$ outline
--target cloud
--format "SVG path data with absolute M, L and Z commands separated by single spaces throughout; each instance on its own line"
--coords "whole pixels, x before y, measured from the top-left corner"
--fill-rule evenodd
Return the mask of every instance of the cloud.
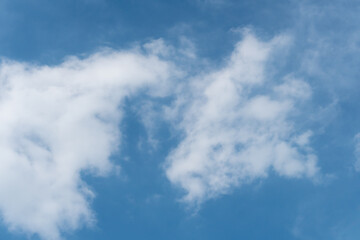
M 333 92 L 349 94 L 357 86 L 359 74 L 356 70 L 359 63 L 358 57 L 360 50 L 359 44 L 360 38 L 360 29 L 357 23 L 360 19 L 358 13 L 360 6 L 353 1 L 338 1 L 330 0 L 324 4 L 323 2 L 305 1 L 298 1 L 296 11 L 296 24 L 293 28 L 292 31 L 297 41 L 297 48 L 294 48 L 294 59 L 298 58 L 300 61 L 297 66 L 301 72 L 311 77 L 316 81 L 320 80 L 323 88 Z
M 243 40 L 237 43 L 234 50 L 222 67 L 208 70 L 197 56 L 193 45 L 185 38 L 181 41 L 182 50 L 169 46 L 160 38 L 133 50 L 123 51 L 106 50 L 82 59 L 71 57 L 58 66 L 40 66 L 6 60 L 0 63 L 0 150 L 2 159 L 0 163 L 0 211 L 3 221 L 11 229 L 39 235 L 42 239 L 59 240 L 62 232 L 93 224 L 95 219 L 89 203 L 95 195 L 83 179 L 83 175 L 105 176 L 116 169 L 109 158 L 121 142 L 121 131 L 118 127 L 123 115 L 122 108 L 125 99 L 144 93 L 149 95 L 139 108 L 139 114 L 148 130 L 148 140 L 155 145 L 161 143 L 154 137 L 158 123 L 165 116 L 184 136 L 166 159 L 165 170 L 170 182 L 184 189 L 186 193 L 183 200 L 191 204 L 199 204 L 206 200 L 229 192 L 234 188 L 257 179 L 265 178 L 272 170 L 283 177 L 316 177 L 318 170 L 316 163 L 317 159 L 310 146 L 311 131 L 301 131 L 296 128 L 296 108 L 311 97 L 311 87 L 301 79 L 288 75 L 276 80 L 270 70 L 273 60 L 279 57 L 278 53 L 286 48 L 290 39 L 282 34 L 268 41 L 261 41 L 249 30 L 245 30 Z M 163 115 L 162 102 L 146 102 L 151 98 L 165 96 L 176 99 Z M 178 70 L 190 66 L 189 62 L 196 66 L 187 70 L 187 74 Z M 184 81 L 171 81 L 180 77 Z
M 153 96 L 160 96 L 166 92 L 166 83 L 176 72 L 173 66 L 156 55 L 139 50 L 123 51 L 106 50 L 83 59 L 73 57 L 56 66 L 39 66 L 7 60 L 3 60 L 0 65 L 0 212 L 4 223 L 12 230 L 18 230 L 30 234 L 38 234 L 42 239 L 60 240 L 62 231 L 73 230 L 83 225 L 91 225 L 95 220 L 89 202 L 95 195 L 82 179 L 83 173 L 98 176 L 105 176 L 113 170 L 113 164 L 108 158 L 117 149 L 121 139 L 121 134 L 118 125 L 122 117 L 122 106 L 125 99 L 144 91 Z
M 360 133 L 356 134 L 358 135 L 355 135 L 354 139 L 355 143 L 355 148 L 354 152 L 356 159 L 355 165 L 355 169 L 358 171 L 360 171 Z
M 169 118 L 183 133 L 183 137 L 178 146 L 169 154 L 165 167 L 167 177 L 174 184 L 185 190 L 184 201 L 192 205 L 200 205 L 203 201 L 230 192 L 233 188 L 257 179 L 267 177 L 271 170 L 281 176 L 294 178 L 307 177 L 313 178 L 318 174 L 317 159 L 309 145 L 310 131 L 301 132 L 296 128 L 294 119 L 296 113 L 295 108 L 311 97 L 311 88 L 305 81 L 286 75 L 280 82 L 274 80 L 268 70 L 278 50 L 284 50 L 290 41 L 287 36 L 278 36 L 267 42 L 261 41 L 249 31 L 245 31 L 243 40 L 237 43 L 236 47 L 224 66 L 192 78 L 179 91 L 176 102 L 168 109 L 167 114 Z

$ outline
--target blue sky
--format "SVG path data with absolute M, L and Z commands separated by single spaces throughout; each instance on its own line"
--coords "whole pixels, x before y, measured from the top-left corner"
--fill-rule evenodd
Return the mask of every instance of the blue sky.
M 358 239 L 360 234 L 360 164 L 359 57 L 360 47 L 359 2 L 354 0 L 338 1 L 234 1 L 230 0 L 158 1 L 118 1 L 106 0 L 46 1 L 0 0 L 0 195 L 0 239 L 69 240 L 90 239 L 222 239 L 347 240 Z

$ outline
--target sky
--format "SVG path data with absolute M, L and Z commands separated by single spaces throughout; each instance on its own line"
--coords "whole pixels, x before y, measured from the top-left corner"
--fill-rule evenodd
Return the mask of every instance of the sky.
M 360 116 L 359 109 L 360 65 L 360 2 L 355 0 L 300 1 L 240 0 L 153 0 L 68 0 L 60 1 L 38 0 L 0 0 L 0 239 L 18 240 L 179 239 L 203 239 L 354 240 L 360 237 Z

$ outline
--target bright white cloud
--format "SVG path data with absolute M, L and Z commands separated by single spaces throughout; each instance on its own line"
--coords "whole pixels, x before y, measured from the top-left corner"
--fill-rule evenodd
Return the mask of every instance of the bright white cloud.
M 279 50 L 284 50 L 289 40 L 286 36 L 278 36 L 267 42 L 260 41 L 249 31 L 244 33 L 244 38 L 236 45 L 235 49 L 224 67 L 191 79 L 189 84 L 179 91 L 178 98 L 174 106 L 168 109 L 168 115 L 185 134 L 180 144 L 169 154 L 165 167 L 167 176 L 171 182 L 183 188 L 186 192 L 183 200 L 191 204 L 197 205 L 206 200 L 227 193 L 233 188 L 258 178 L 265 178 L 271 170 L 282 176 L 289 177 L 313 177 L 317 174 L 316 157 L 309 146 L 310 131 L 302 133 L 298 132 L 291 119 L 298 104 L 311 96 L 311 87 L 302 80 L 285 76 L 281 82 L 276 84 L 266 70 L 275 54 Z
M 10 229 L 38 235 L 43 239 L 56 240 L 61 238 L 61 231 L 76 229 L 83 224 L 90 224 L 95 220 L 88 202 L 94 195 L 80 176 L 84 173 L 100 176 L 108 174 L 113 166 L 108 157 L 117 149 L 120 139 L 118 124 L 122 116 L 121 108 L 124 99 L 146 89 L 149 94 L 162 95 L 166 90 L 164 82 L 176 73 L 171 64 L 161 60 L 155 55 L 134 51 L 121 52 L 107 51 L 93 55 L 85 59 L 70 58 L 59 66 L 36 66 L 17 62 L 3 61 L 0 66 L 0 210 L 3 221 Z

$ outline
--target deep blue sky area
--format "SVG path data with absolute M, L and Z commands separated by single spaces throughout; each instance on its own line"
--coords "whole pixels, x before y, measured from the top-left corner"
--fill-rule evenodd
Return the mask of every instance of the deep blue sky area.
M 158 116 L 165 106 L 173 109 L 174 97 L 154 97 L 152 103 L 155 108 L 155 128 L 150 130 L 142 120 L 141 107 L 147 105 L 141 100 L 149 97 L 142 95 L 138 98 L 128 99 L 120 106 L 123 116 L 118 126 L 121 134 L 121 143 L 109 159 L 121 169 L 104 177 L 85 171 L 81 172 L 81 182 L 87 185 L 96 195 L 88 202 L 96 220 L 92 226 L 81 224 L 70 231 L 60 226 L 63 239 L 74 240 L 138 240 L 216 240 L 221 239 L 236 240 L 356 240 L 360 238 L 360 174 L 356 168 L 356 146 L 355 135 L 360 132 L 359 92 L 360 87 L 359 56 L 360 51 L 359 2 L 355 0 L 340 1 L 234 0 L 131 0 L 65 0 L 61 1 L 39 0 L 0 0 L 0 58 L 38 65 L 56 66 L 70 56 L 84 58 L 105 48 L 116 50 L 130 49 L 156 39 L 161 39 L 178 50 L 182 48 L 182 40 L 187 39 L 192 45 L 196 57 L 181 65 L 182 69 L 188 67 L 199 74 L 205 74 L 203 69 L 216 68 L 224 65 L 233 51 L 237 42 L 241 41 L 243 28 L 250 29 L 259 40 L 266 42 L 279 35 L 288 35 L 291 43 L 273 58 L 269 76 L 272 82 L 281 82 L 284 76 L 301 79 L 311 86 L 312 94 L 311 101 L 292 106 L 295 113 L 289 117 L 302 133 L 308 128 L 312 131 L 311 148 L 317 159 L 319 174 L 317 178 L 283 176 L 271 168 L 264 176 L 243 182 L 218 195 L 205 200 L 196 208 L 181 200 L 187 191 L 169 181 L 165 169 L 166 158 L 179 144 L 184 137 L 184 132 L 178 129 L 179 125 Z M 0 211 L 3 222 L 0 226 L 0 238 L 9 240 L 42 239 L 36 232 L 14 228 L 8 223 L 0 204 Z M 150 138 L 157 140 L 156 148 L 151 144 Z M 270 91 L 270 85 L 264 87 L 263 92 Z
M 243 27 L 254 26 L 262 34 L 269 37 L 292 26 L 295 20 L 296 4 L 290 1 L 279 1 L 275 3 L 267 0 L 254 2 L 250 1 L 232 1 L 214 4 L 191 1 L 101 1 L 94 0 L 74 1 L 60 1 L 56 2 L 39 0 L 41 1 L 4 1 L 1 5 L 2 10 L 0 39 L 1 43 L 1 55 L 14 59 L 44 63 L 58 63 L 64 56 L 86 54 L 102 47 L 121 48 L 131 45 L 135 42 L 143 42 L 151 39 L 164 38 L 175 41 L 182 35 L 187 37 L 194 41 L 201 55 L 208 57 L 225 55 L 231 50 L 236 39 L 230 30 Z

